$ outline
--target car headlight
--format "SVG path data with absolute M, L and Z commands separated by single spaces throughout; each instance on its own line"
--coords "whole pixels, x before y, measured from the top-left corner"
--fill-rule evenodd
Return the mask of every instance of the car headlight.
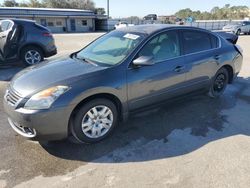
M 34 110 L 38 110 L 47 109 L 51 107 L 51 106 L 57 98 L 69 90 L 69 87 L 67 86 L 54 86 L 56 87 L 52 87 L 39 92 L 31 97 L 25 104 L 24 107 L 26 109 Z

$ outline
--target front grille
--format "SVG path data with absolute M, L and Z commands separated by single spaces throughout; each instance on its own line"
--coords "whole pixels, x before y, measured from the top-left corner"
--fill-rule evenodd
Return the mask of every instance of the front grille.
M 22 97 L 16 93 L 13 89 L 11 89 L 11 88 L 7 90 L 5 96 L 5 100 L 10 104 L 13 106 L 17 106 L 18 102 L 22 99 Z

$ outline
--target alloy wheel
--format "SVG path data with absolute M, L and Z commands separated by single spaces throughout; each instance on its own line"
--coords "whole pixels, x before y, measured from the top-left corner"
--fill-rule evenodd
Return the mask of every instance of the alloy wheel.
M 92 108 L 85 114 L 82 120 L 82 132 L 89 138 L 99 138 L 107 134 L 112 126 L 114 118 L 113 117 L 113 113 L 109 107 L 103 105 L 99 105 Z
M 214 82 L 214 83 L 213 87 L 215 92 L 218 93 L 219 93 L 223 92 L 226 86 L 226 82 L 227 82 L 226 76 L 222 73 L 220 74 L 218 74 Z
M 30 50 L 26 52 L 25 56 L 25 60 L 29 65 L 33 65 L 39 63 L 41 61 L 41 57 L 40 53 L 35 50 Z

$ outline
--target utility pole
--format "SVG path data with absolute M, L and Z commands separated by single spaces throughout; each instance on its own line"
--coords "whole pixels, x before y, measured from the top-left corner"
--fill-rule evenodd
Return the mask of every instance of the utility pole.
M 109 0 L 107 0 L 107 14 L 109 20 Z

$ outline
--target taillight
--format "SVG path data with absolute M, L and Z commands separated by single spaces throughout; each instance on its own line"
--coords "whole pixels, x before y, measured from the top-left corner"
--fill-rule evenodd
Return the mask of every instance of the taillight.
M 45 37 L 52 37 L 52 33 L 48 32 L 44 32 L 42 35 Z

